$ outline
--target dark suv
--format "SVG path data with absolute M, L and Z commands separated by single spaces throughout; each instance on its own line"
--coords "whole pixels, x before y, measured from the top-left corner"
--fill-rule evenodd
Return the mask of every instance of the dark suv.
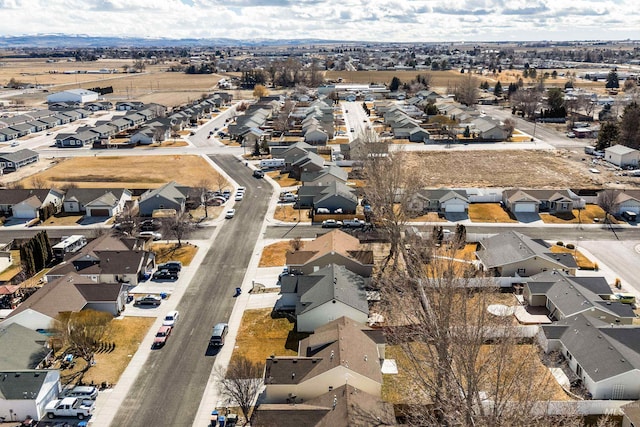
M 253 173 L 253 177 L 258 178 L 263 178 L 264 176 L 264 172 L 260 170 L 254 170 Z
M 177 280 L 178 278 L 178 272 L 176 271 L 171 271 L 164 269 L 163 270 L 159 270 L 152 274 L 152 280 Z
M 157 268 L 159 271 L 162 270 L 167 270 L 173 272 L 180 272 L 182 267 L 182 263 L 179 261 L 168 261 L 168 262 L 160 264 L 158 264 Z

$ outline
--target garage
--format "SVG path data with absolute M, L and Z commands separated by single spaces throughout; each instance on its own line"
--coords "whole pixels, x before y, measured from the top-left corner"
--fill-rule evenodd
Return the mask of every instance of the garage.
M 87 211 L 87 216 L 96 217 L 107 217 L 111 216 L 110 213 L 109 209 L 94 209 Z
M 445 208 L 445 212 L 448 213 L 465 213 L 466 211 L 466 204 L 462 202 L 460 203 L 450 203 L 446 204 Z
M 536 213 L 537 211 L 537 203 L 533 202 L 522 202 L 514 204 L 514 208 L 513 211 L 516 213 Z

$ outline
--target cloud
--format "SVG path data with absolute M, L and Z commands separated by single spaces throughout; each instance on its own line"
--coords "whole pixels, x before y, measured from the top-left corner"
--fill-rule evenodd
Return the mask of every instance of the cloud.
M 550 10 L 545 4 L 540 4 L 539 6 L 535 6 L 525 7 L 513 9 L 504 9 L 501 14 L 508 15 L 535 15 L 544 13 Z

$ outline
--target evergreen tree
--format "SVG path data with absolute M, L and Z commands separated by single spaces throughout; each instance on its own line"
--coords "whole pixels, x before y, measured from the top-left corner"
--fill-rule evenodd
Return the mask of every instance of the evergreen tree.
M 402 84 L 400 79 L 396 76 L 394 76 L 390 84 L 389 89 L 392 92 L 396 92 Z
M 625 107 L 621 120 L 619 128 L 620 132 L 619 138 L 619 142 L 624 145 L 631 148 L 638 149 L 640 148 L 640 105 L 636 102 L 632 102 Z
M 502 86 L 499 80 L 494 87 L 494 95 L 497 97 L 501 97 L 503 92 Z
M 607 77 L 607 81 L 605 87 L 609 89 L 618 88 L 619 88 L 619 82 L 616 70 L 614 69 L 608 73 Z
M 618 126 L 615 122 L 611 121 L 607 121 L 602 123 L 600 131 L 598 134 L 598 138 L 596 148 L 598 150 L 603 150 L 606 148 L 616 144 L 619 136 L 619 130 Z

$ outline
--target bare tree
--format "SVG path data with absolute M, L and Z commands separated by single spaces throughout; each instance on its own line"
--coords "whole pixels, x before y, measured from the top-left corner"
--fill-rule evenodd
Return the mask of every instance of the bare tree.
M 228 183 L 225 177 L 225 176 L 218 172 L 213 176 L 213 180 L 215 184 L 220 192 L 226 187 Z
M 304 244 L 304 243 L 299 236 L 298 236 L 291 240 L 290 239 L 289 245 L 292 251 L 296 252 L 302 248 Z
M 401 240 L 401 234 L 408 219 L 409 205 L 419 187 L 419 182 L 413 170 L 406 165 L 406 153 L 398 152 L 390 152 L 383 155 L 367 155 L 365 162 L 365 168 L 366 182 L 364 190 L 366 200 L 372 209 L 374 223 L 387 233 L 390 244 L 390 250 L 382 268 L 383 270 L 391 260 L 395 269 L 398 265 L 398 259 Z
M 153 137 L 154 141 L 158 143 L 158 145 L 162 145 L 160 144 L 165 140 L 166 132 L 165 134 L 165 129 L 162 127 L 155 127 L 153 131 Z
M 390 313 L 386 333 L 388 341 L 400 347 L 407 360 L 403 375 L 407 380 L 406 418 L 408 425 L 522 426 L 527 425 L 550 425 L 545 410 L 553 384 L 551 374 L 538 372 L 532 359 L 537 357 L 537 347 L 530 345 L 520 345 L 518 328 L 514 327 L 510 316 L 492 315 L 486 308 L 495 298 L 499 287 L 488 278 L 482 277 L 471 264 L 456 259 L 456 251 L 462 242 L 438 245 L 431 239 L 411 238 L 402 245 L 404 264 L 402 269 L 387 271 L 379 278 L 379 284 Z
M 600 192 L 597 199 L 598 206 L 602 208 L 605 213 L 605 223 L 609 223 L 609 215 L 613 215 L 616 204 L 617 194 L 616 190 L 611 189 L 607 189 Z
M 511 119 L 505 119 L 503 125 L 504 129 L 508 132 L 508 138 L 510 138 L 513 134 L 514 129 L 515 131 L 515 121 Z
M 222 368 L 217 369 L 214 373 L 218 387 L 220 393 L 235 404 L 239 406 L 242 411 L 247 424 L 248 422 L 251 409 L 263 386 L 263 376 L 264 366 L 259 363 L 255 363 L 243 357 L 232 359 L 226 371 Z
M 542 99 L 542 96 L 540 92 L 534 88 L 530 88 L 528 89 L 521 89 L 515 92 L 511 97 L 512 105 L 521 110 L 527 117 L 532 118 L 534 117 L 536 110 L 538 105 Z
M 89 309 L 78 312 L 60 312 L 54 323 L 54 329 L 57 336 L 63 343 L 70 346 L 72 353 L 86 360 L 87 364 L 84 371 L 89 369 L 95 353 L 99 348 L 102 341 L 109 335 L 112 317 L 110 313 Z
M 42 189 L 47 188 L 47 183 L 45 179 L 38 175 L 36 175 L 31 178 L 31 185 L 36 189 Z
M 468 106 L 472 105 L 477 103 L 478 95 L 478 86 L 477 79 L 470 74 L 472 73 L 468 73 L 466 78 L 462 80 L 462 81 L 458 87 L 457 86 L 454 92 L 456 100 Z
M 290 100 L 286 100 L 284 104 L 273 123 L 274 129 L 281 132 L 286 132 L 290 127 L 290 115 L 293 110 L 295 106 L 294 102 Z
M 182 240 L 187 237 L 190 232 L 193 228 L 193 222 L 191 221 L 190 214 L 185 212 L 185 213 L 166 219 L 163 223 L 165 234 L 174 237 L 178 242 L 177 247 L 182 247 Z
M 199 193 L 201 206 L 204 206 L 205 212 L 205 218 L 208 218 L 207 199 L 207 193 L 211 187 L 211 180 L 208 178 L 203 178 L 198 182 L 197 187 Z

